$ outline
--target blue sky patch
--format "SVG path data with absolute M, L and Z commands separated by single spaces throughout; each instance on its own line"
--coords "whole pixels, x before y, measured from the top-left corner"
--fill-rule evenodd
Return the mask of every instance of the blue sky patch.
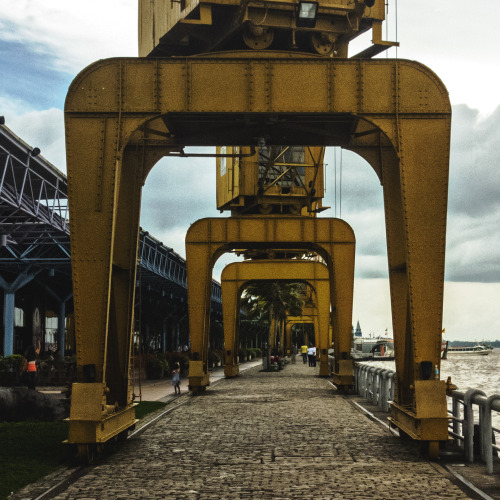
M 62 72 L 54 68 L 54 58 L 47 54 L 41 53 L 35 50 L 29 45 L 15 42 L 0 40 L 0 96 L 7 99 L 11 98 L 16 100 L 25 102 L 30 109 L 37 110 L 43 110 L 53 107 L 63 109 L 64 101 L 68 87 L 75 75 Z

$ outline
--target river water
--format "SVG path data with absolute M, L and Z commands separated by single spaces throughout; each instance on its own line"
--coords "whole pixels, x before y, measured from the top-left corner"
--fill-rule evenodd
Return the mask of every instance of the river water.
M 485 356 L 463 355 L 449 355 L 447 360 L 442 360 L 441 365 L 441 380 L 446 380 L 449 375 L 453 383 L 459 391 L 464 392 L 470 388 L 478 389 L 483 391 L 488 396 L 495 394 L 500 394 L 500 348 L 495 348 L 491 354 Z M 370 365 L 395 370 L 395 361 L 374 361 L 365 363 Z M 492 418 L 493 424 L 496 428 L 500 428 L 500 413 L 493 412 Z

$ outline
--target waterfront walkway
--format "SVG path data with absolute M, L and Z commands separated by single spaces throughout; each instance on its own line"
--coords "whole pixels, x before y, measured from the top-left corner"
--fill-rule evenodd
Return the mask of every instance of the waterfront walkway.
M 258 365 L 234 379 L 222 379 L 196 398 L 185 392 L 175 401 L 186 403 L 166 414 L 141 433 L 131 438 L 114 454 L 106 457 L 54 498 L 101 499 L 105 498 L 232 499 L 254 498 L 281 499 L 324 499 L 331 498 L 354 499 L 397 499 L 446 498 L 461 499 L 469 497 L 451 481 L 451 476 L 440 466 L 419 458 L 414 448 L 402 443 L 387 430 L 366 417 L 348 398 L 337 393 L 329 382 L 316 376 L 317 371 L 299 362 L 287 365 L 282 372 L 263 373 Z

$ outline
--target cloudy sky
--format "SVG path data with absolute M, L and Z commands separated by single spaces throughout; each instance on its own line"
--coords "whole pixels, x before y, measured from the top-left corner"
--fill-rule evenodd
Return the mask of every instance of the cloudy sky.
M 436 72 L 448 88 L 453 108 L 444 316 L 447 339 L 500 339 L 500 92 L 500 33 L 496 25 L 500 15 L 500 1 L 494 0 L 440 2 L 425 0 L 398 3 L 397 16 L 395 0 L 389 0 L 388 37 L 400 41 L 400 49 L 389 51 L 389 56 L 421 61 Z M 88 0 L 83 4 L 59 0 L 1 0 L 0 6 L 0 115 L 5 116 L 7 126 L 32 146 L 40 146 L 43 156 L 65 172 L 63 109 L 67 88 L 78 72 L 93 61 L 108 57 L 137 55 L 137 0 Z M 382 191 L 375 174 L 367 164 L 354 154 L 331 149 L 327 153 L 327 197 L 324 204 L 333 207 L 323 216 L 341 216 L 354 227 L 357 240 L 354 324 L 359 320 L 364 333 L 382 334 L 391 327 Z M 219 215 L 215 205 L 215 175 L 213 159 L 186 159 L 159 163 L 151 173 L 144 190 L 141 225 L 183 256 L 185 233 L 190 224 L 201 217 Z M 342 206 L 339 202 L 340 164 L 342 168 Z M 337 197 L 335 193 L 334 164 L 337 168 Z M 214 275 L 218 277 L 223 264 L 219 262 Z M 367 40 L 359 40 L 356 45 L 364 48 Z

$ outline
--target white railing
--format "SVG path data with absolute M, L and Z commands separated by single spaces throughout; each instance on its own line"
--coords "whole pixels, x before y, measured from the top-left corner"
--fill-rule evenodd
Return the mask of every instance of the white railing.
M 500 417 L 500 394 L 495 394 L 488 397 L 482 390 L 470 389 L 465 392 L 453 391 L 447 400 L 451 403 L 449 431 L 450 436 L 458 447 L 463 449 L 466 460 L 471 463 L 474 461 L 476 448 L 476 453 L 486 465 L 487 473 L 493 474 L 493 457 L 500 449 L 496 442 L 500 435 L 500 430 L 492 425 L 492 413 L 496 412 Z M 355 390 L 360 396 L 378 406 L 385 412 L 389 412 L 389 402 L 394 400 L 395 376 L 394 371 L 355 362 Z
M 451 396 L 452 404 L 450 429 L 450 434 L 456 444 L 464 449 L 466 460 L 470 463 L 474 462 L 475 448 L 479 453 L 481 460 L 485 462 L 488 474 L 493 474 L 493 455 L 500 451 L 500 447 L 496 445 L 496 435 L 500 438 L 500 429 L 493 427 L 492 422 L 492 412 L 494 411 L 500 414 L 500 394 L 495 394 L 488 397 L 482 390 L 470 389 L 465 392 L 453 391 Z M 476 407 L 478 417 L 476 419 Z

